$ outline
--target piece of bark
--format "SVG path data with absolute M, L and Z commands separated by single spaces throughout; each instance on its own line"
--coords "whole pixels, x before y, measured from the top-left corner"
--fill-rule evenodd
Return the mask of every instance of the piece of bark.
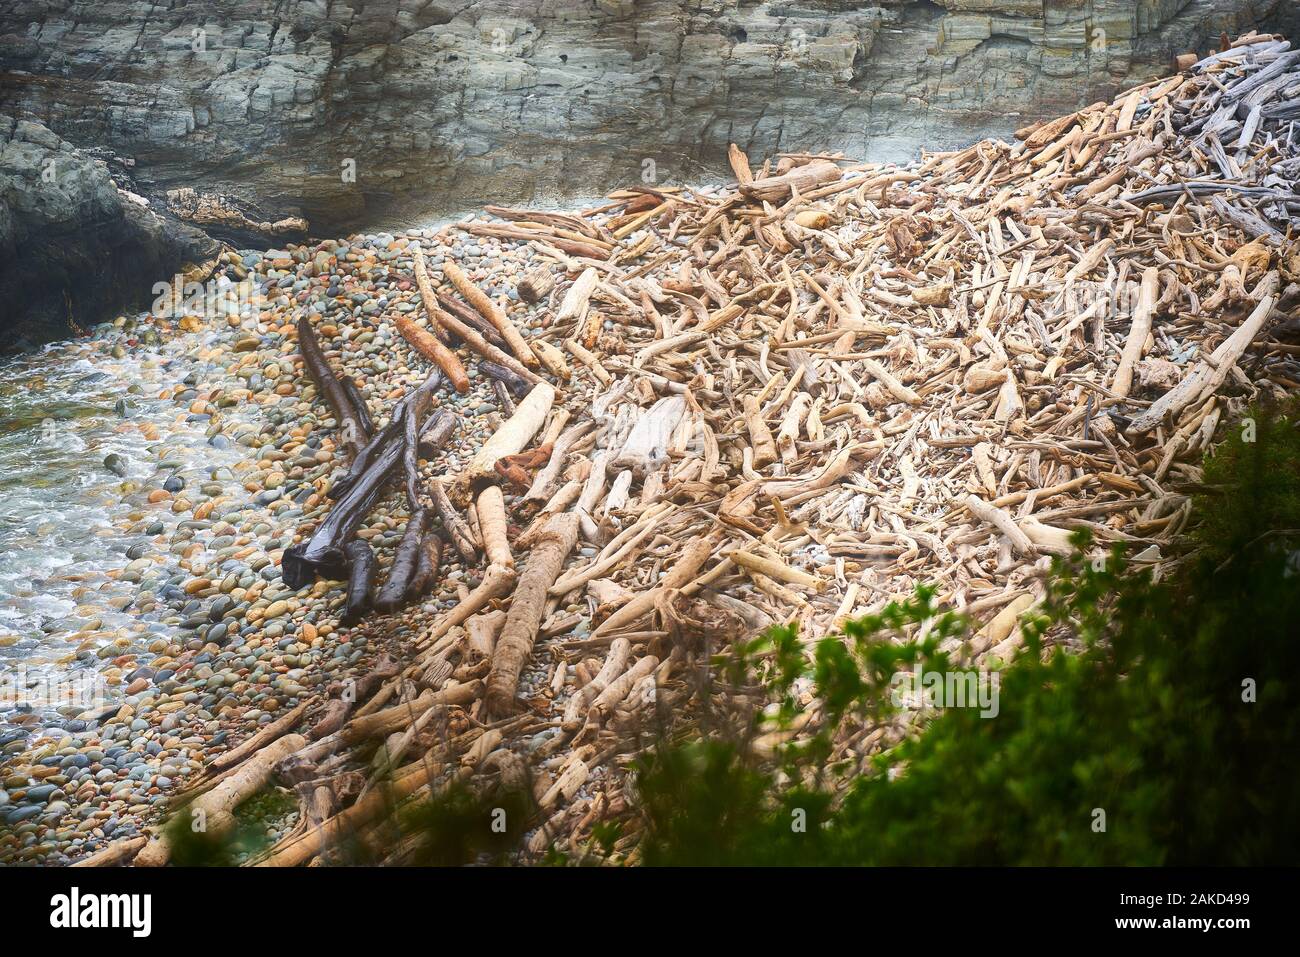
M 531 653 L 545 608 L 547 592 L 558 576 L 566 559 L 576 545 L 579 519 L 572 512 L 551 516 L 529 555 L 516 587 L 508 614 L 493 654 L 492 667 L 487 678 L 485 704 L 489 713 L 502 718 L 513 712 L 520 672 Z
M 533 383 L 506 367 L 488 360 L 481 360 L 479 364 L 480 370 L 497 382 L 503 385 L 515 399 L 520 399 L 527 395 L 531 390 Z
M 459 417 L 444 407 L 439 410 L 425 422 L 421 428 L 418 443 L 418 453 L 421 458 L 431 459 L 446 448 L 459 424 Z
M 556 282 L 553 269 L 543 266 L 532 270 L 516 285 L 521 299 L 530 304 L 536 304 L 546 297 L 555 288 Z

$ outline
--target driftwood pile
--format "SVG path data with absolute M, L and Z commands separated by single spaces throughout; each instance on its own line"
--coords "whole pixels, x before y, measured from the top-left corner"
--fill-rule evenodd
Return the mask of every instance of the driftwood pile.
M 630 800 L 624 768 L 636 730 L 688 711 L 710 654 L 771 624 L 796 621 L 808 643 L 931 582 L 941 601 L 983 624 L 955 657 L 979 667 L 1006 660 L 1020 641 L 1018 617 L 1040 598 L 1051 556 L 1068 553 L 1071 532 L 1089 528 L 1100 548 L 1126 541 L 1139 562 L 1165 563 L 1187 517 L 1197 461 L 1259 391 L 1290 391 L 1300 380 L 1299 345 L 1287 341 L 1300 292 L 1293 234 L 1299 173 L 1300 53 L 1276 37 L 1250 35 L 1179 74 L 1017 133 L 1015 145 L 990 140 L 905 167 L 852 163 L 837 156 L 786 155 L 757 169 L 733 146 L 734 185 L 718 190 L 631 188 L 578 215 L 491 208 L 492 221 L 461 224 L 468 233 L 530 243 L 546 263 L 518 283 L 522 301 L 507 313 L 450 263 L 440 289 L 415 257 L 425 316 L 401 323 L 401 334 L 454 385 L 472 354 L 496 380 L 510 416 L 461 473 L 424 487 L 410 480 L 411 523 L 375 605 L 391 610 L 428 585 L 443 548 L 482 565 L 481 582 L 422 630 L 403 660 L 313 711 L 308 743 L 275 767 L 303 795 L 303 824 L 261 861 L 272 866 L 330 860 L 331 848 L 353 838 L 405 861 L 413 842 L 391 832 L 393 802 L 456 781 L 525 784 L 537 801 L 531 850 L 580 847 L 597 821 L 626 813 Z M 348 614 L 363 616 L 375 562 L 347 538 L 374 490 L 409 464 L 430 417 L 426 388 L 411 394 L 381 431 L 347 410 L 348 389 L 326 387 L 324 362 L 307 362 L 357 449 L 353 469 L 336 482 L 336 512 L 296 556 L 301 568 L 351 574 Z M 841 728 L 836 760 L 864 759 L 901 728 Z M 520 335 L 527 317 L 541 318 L 541 335 Z

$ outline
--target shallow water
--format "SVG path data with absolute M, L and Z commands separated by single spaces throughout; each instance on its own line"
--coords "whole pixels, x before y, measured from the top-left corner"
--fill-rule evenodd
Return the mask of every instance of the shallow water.
M 189 487 L 214 480 L 232 488 L 238 485 L 227 466 L 240 458 L 238 448 L 217 449 L 208 443 L 208 416 L 187 414 L 187 406 L 157 395 L 191 376 L 200 382 L 206 366 L 189 355 L 197 337 L 185 337 L 162 344 L 131 346 L 126 332 L 95 340 L 54 344 L 36 353 L 0 361 L 0 720 L 15 710 L 70 714 L 114 702 L 114 691 L 99 681 L 96 650 L 122 636 L 141 641 L 173 631 L 165 609 L 144 616 L 133 610 L 139 585 L 109 575 L 137 558 L 164 552 L 178 523 L 192 516 L 154 507 L 139 521 L 128 519 L 141 497 L 176 474 Z M 120 476 L 104 464 L 109 455 L 118 456 Z

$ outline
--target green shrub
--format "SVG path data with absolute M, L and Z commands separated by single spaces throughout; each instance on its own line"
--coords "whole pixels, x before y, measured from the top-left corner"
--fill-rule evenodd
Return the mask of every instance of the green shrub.
M 959 631 L 961 622 L 934 609 L 929 591 L 874 618 L 850 623 L 843 638 L 824 639 L 809 663 L 792 631 L 777 628 L 741 651 L 731 666 L 767 684 L 775 706 L 752 733 L 788 726 L 795 710 L 791 688 L 811 678 L 828 718 L 813 740 L 768 762 L 753 757 L 748 739 L 711 738 L 653 749 L 639 764 L 638 787 L 646 832 L 641 851 L 648 864 L 936 864 L 1067 865 L 1252 864 L 1300 862 L 1300 777 L 1294 757 L 1300 749 L 1300 596 L 1300 442 L 1293 415 L 1256 409 L 1253 428 L 1232 433 L 1208 465 L 1194 507 L 1193 547 L 1174 574 L 1159 583 L 1127 566 L 1119 549 L 1097 567 L 1080 556 L 1057 564 L 1041 614 L 1027 626 L 1024 652 L 999 673 L 999 708 L 995 718 L 969 707 L 946 710 L 918 735 L 877 758 L 869 772 L 846 780 L 825 765 L 839 716 L 854 713 L 866 721 L 889 716 L 888 676 L 917 662 L 940 672 L 949 665 L 935 654 L 936 638 Z M 932 623 L 928 642 L 900 645 L 887 640 L 905 626 L 925 621 Z M 1044 654 L 1042 638 L 1064 630 L 1082 642 L 1081 654 L 1055 647 Z

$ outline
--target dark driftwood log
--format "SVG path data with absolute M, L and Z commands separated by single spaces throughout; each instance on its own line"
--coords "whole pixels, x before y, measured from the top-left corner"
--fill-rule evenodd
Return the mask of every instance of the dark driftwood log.
M 531 390 L 532 384 L 513 370 L 502 365 L 485 359 L 479 362 L 479 367 L 482 372 L 505 385 L 512 395 L 516 398 L 522 398 Z
M 340 499 L 355 482 L 368 471 L 380 452 L 395 440 L 405 445 L 406 437 L 405 405 L 410 397 L 402 399 L 394 409 L 392 420 L 359 452 L 346 473 L 333 481 L 327 494 L 334 499 Z M 445 409 L 425 419 L 419 430 L 419 441 L 422 455 L 425 447 L 431 443 L 444 444 L 456 427 L 456 417 Z M 426 400 L 420 406 L 428 405 Z
M 310 321 L 306 316 L 302 316 L 298 323 L 299 348 L 306 368 L 318 391 L 326 401 L 339 427 L 341 444 L 349 454 L 355 456 L 368 441 L 371 434 L 361 419 L 350 395 L 328 364 Z
M 345 611 L 341 620 L 346 626 L 356 623 L 370 606 L 371 591 L 375 575 L 376 563 L 373 550 L 367 542 L 358 539 L 349 543 L 344 550 L 349 566 L 349 579 Z
M 341 500 L 356 483 L 372 469 L 384 451 L 395 445 L 404 445 L 405 437 L 405 423 L 401 412 L 403 407 L 399 406 L 395 411 L 392 421 L 377 433 L 355 456 L 346 473 L 333 480 L 327 494 L 335 500 Z
M 409 602 L 417 600 L 425 595 L 436 581 L 443 548 L 443 539 L 435 532 L 429 531 L 424 534 L 417 559 L 416 571 L 410 582 L 405 599 Z
M 402 463 L 406 446 L 405 435 L 405 417 L 407 408 L 414 406 L 422 415 L 441 380 L 441 373 L 436 371 L 422 385 L 400 401 L 394 410 L 393 422 L 358 454 L 357 459 L 367 461 L 363 472 L 352 477 L 356 467 L 344 478 L 353 478 L 308 542 L 293 546 L 285 551 L 281 563 L 282 578 L 290 588 L 301 588 L 320 575 L 341 580 L 348 575 L 348 564 L 343 548 L 359 525 L 373 509 L 388 482 Z M 386 438 L 381 448 L 376 448 L 376 441 Z
M 341 384 L 351 403 L 353 409 L 367 436 L 373 435 L 374 431 L 373 421 L 366 403 L 355 381 L 350 377 L 345 376 L 341 380 Z
M 394 554 L 387 579 L 375 599 L 375 609 L 383 613 L 391 613 L 402 606 L 417 572 L 423 540 L 428 523 L 429 513 L 423 509 L 418 509 L 410 515 L 402 538 Z

